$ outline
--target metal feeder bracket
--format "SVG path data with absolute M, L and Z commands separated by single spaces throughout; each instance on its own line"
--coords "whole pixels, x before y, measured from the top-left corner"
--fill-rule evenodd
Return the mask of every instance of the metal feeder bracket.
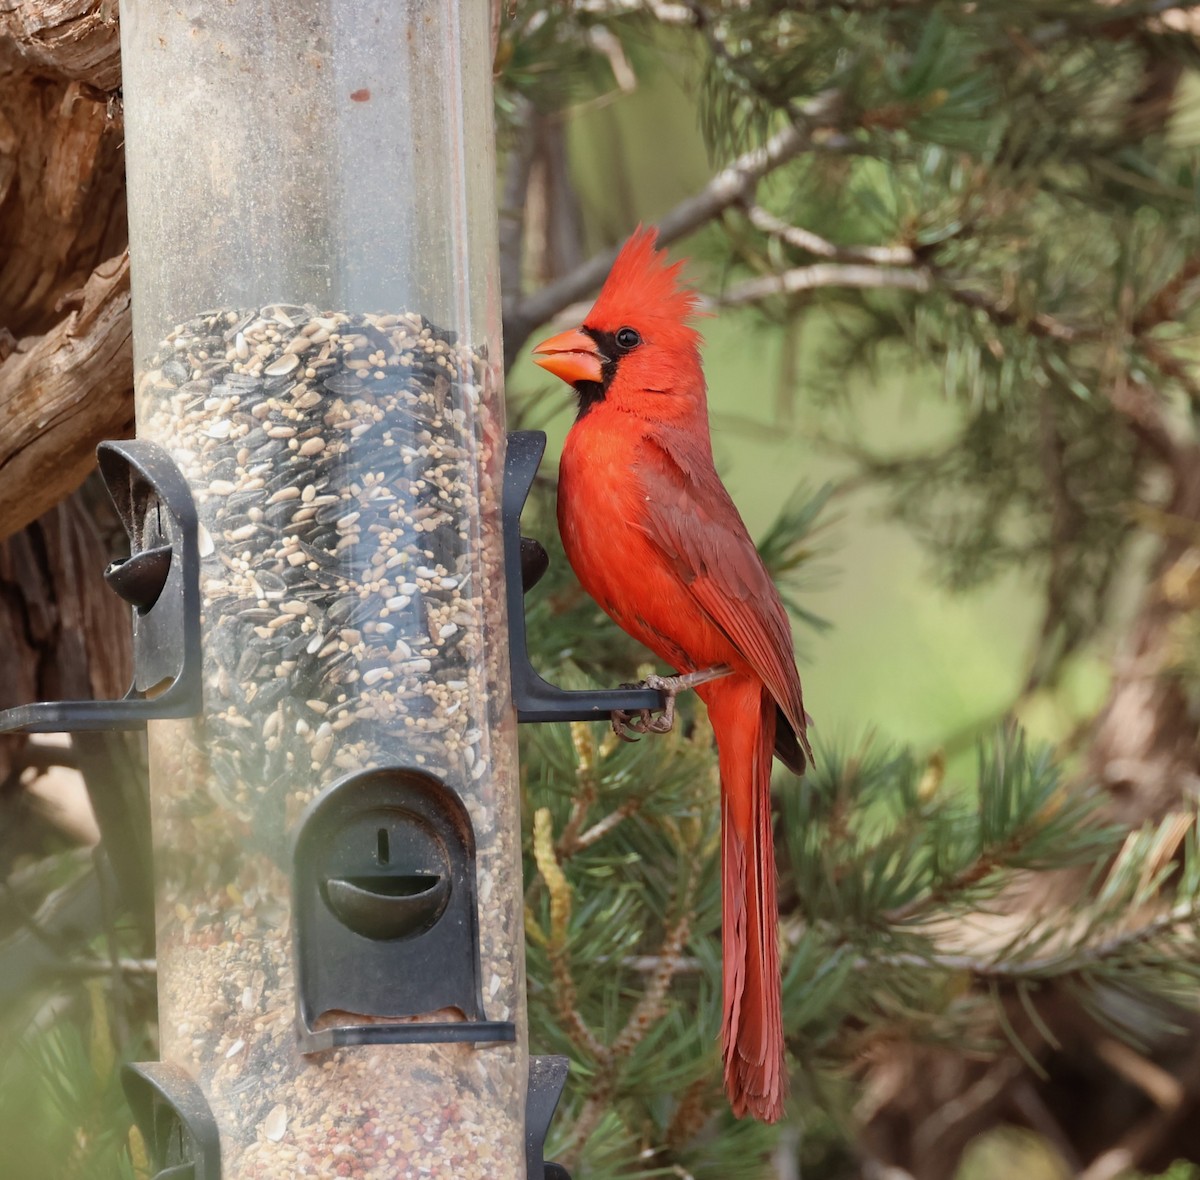
M 221 1180 L 220 1146 L 218 1129 L 201 1089 L 183 1069 L 167 1063 L 140 1063 L 123 1066 L 122 1084 L 145 1144 L 151 1170 L 151 1180 Z
M 548 683 L 532 666 L 527 651 L 524 593 L 537 583 L 549 564 L 544 548 L 535 540 L 520 536 L 520 517 L 546 446 L 546 435 L 539 431 L 508 432 L 502 506 L 511 671 L 513 699 L 519 722 L 602 720 L 617 709 L 629 712 L 663 709 L 665 702 L 660 692 L 650 689 L 567 690 Z
M 570 1180 L 569 1173 L 561 1164 L 544 1161 L 544 1146 L 549 1127 L 567 1078 L 569 1066 L 568 1057 L 559 1055 L 530 1056 L 526 1111 L 526 1167 L 528 1180 Z
M 189 485 L 164 448 L 146 440 L 104 441 L 96 451 L 101 474 L 130 540 L 130 557 L 112 562 L 104 572 L 105 581 L 132 606 L 134 680 L 124 699 L 31 703 L 0 711 L 0 732 L 44 732 L 140 729 L 148 719 L 189 717 L 201 709 L 201 667 L 198 520 Z

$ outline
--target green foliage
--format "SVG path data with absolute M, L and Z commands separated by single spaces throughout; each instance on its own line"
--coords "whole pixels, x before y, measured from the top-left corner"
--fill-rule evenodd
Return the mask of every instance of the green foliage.
M 527 110 L 556 114 L 611 93 L 621 55 L 636 72 L 668 65 L 692 79 L 713 158 L 723 163 L 791 121 L 808 135 L 806 146 L 704 239 L 727 296 L 746 280 L 833 263 L 864 267 L 873 278 L 831 279 L 754 300 L 757 320 L 792 326 L 817 311 L 836 327 L 821 343 L 819 399 L 845 400 L 848 374 L 901 366 L 956 416 L 951 437 L 915 452 L 867 448 L 854 428 L 871 407 L 849 405 L 850 429 L 834 443 L 891 492 L 893 513 L 929 546 L 946 581 L 965 590 L 1016 566 L 1043 579 L 1047 611 L 1036 675 L 1047 678 L 1107 617 L 1118 567 L 1149 514 L 1169 515 L 1152 498 L 1165 466 L 1163 430 L 1193 439 L 1200 392 L 1190 371 L 1198 320 L 1200 156 L 1183 97 L 1200 63 L 1195 39 L 1161 19 L 1162 3 L 1028 0 L 975 4 L 886 0 L 692 0 L 655 6 L 621 0 L 522 0 L 505 17 L 496 65 L 502 144 Z M 785 1017 L 795 1079 L 787 1135 L 804 1131 L 799 1154 L 806 1177 L 857 1175 L 854 1072 L 873 1043 L 901 1041 L 996 1053 L 1001 1027 L 1036 1065 L 1042 999 L 1052 990 L 1074 996 L 1097 1020 L 1134 1045 L 1148 1041 L 1172 1005 L 1195 1008 L 1200 875 L 1194 816 L 1182 811 L 1129 834 L 1101 821 L 1093 795 L 1065 784 L 1055 757 L 1006 728 L 981 747 L 973 781 L 948 781 L 942 767 L 876 741 L 819 745 L 817 766 L 804 780 L 776 782 L 783 929 Z M 661 1176 L 722 1180 L 766 1178 L 782 1131 L 731 1118 L 720 1090 L 720 909 L 715 759 L 703 711 L 687 700 L 675 733 L 624 745 L 600 726 L 528 727 L 522 734 L 531 1048 L 571 1055 L 572 1075 L 547 1148 L 582 1180 Z M 154 1052 L 113 1029 L 150 1027 L 149 1002 L 97 971 L 92 984 L 65 973 L 5 1012 L 0 1024 L 0 1135 L 11 1174 L 85 1180 L 134 1175 L 123 1154 L 129 1121 L 116 1081 L 119 1058 Z M 554 543 L 550 574 L 528 600 L 534 660 L 554 681 L 579 686 L 633 680 L 645 655 L 582 596 Z M 803 598 L 830 489 L 799 492 L 761 542 L 796 620 L 818 627 Z M 1013 884 L 1066 870 L 1091 881 L 1080 905 L 1038 917 L 992 910 Z M 1194 609 L 1176 627 L 1173 672 L 1192 686 L 1200 668 L 1193 575 L 1185 569 L 1166 591 Z M 556 534 L 543 483 L 526 521 L 547 544 Z M 67 939 L 62 958 L 94 969 L 100 949 Z M 753 203 L 810 238 L 791 239 L 754 214 Z M 965 920 L 991 924 L 989 939 L 962 942 Z
M 4 1174 L 16 1177 L 46 1176 L 61 1180 L 136 1180 L 128 1149 L 131 1119 L 120 1083 L 121 1060 L 114 1043 L 110 1019 L 111 994 L 105 980 L 96 979 L 76 989 L 59 990 L 52 996 L 24 997 L 0 1024 L 0 1134 L 5 1144 Z M 131 1056 L 139 1046 L 136 1042 L 126 1046 Z
M 954 404 L 959 422 L 952 439 L 910 453 L 866 449 L 853 426 L 870 406 L 853 405 L 847 435 L 829 440 L 890 491 L 891 510 L 925 543 L 947 585 L 964 590 L 1021 567 L 1045 587 L 1045 623 L 1032 681 L 1053 681 L 1063 662 L 1108 619 L 1118 569 L 1130 546 L 1132 509 L 1145 499 L 1165 456 L 1160 423 L 1200 404 L 1200 387 L 1189 374 L 1198 312 L 1195 259 L 1200 251 L 1200 142 L 1191 113 L 1200 42 L 1153 1 L 1108 5 L 1082 0 L 995 4 L 693 0 L 669 7 L 671 32 L 651 40 L 654 6 L 613 2 L 522 6 L 524 26 L 556 31 L 591 63 L 566 62 L 557 102 L 575 101 L 614 84 L 603 48 L 617 42 L 633 63 L 674 61 L 697 91 L 702 126 L 715 157 L 725 162 L 791 120 L 811 137 L 809 149 L 765 180 L 755 199 L 773 215 L 822 238 L 832 253 L 816 254 L 733 209 L 724 215 L 720 242 L 705 239 L 728 291 L 743 279 L 810 267 L 824 258 L 861 263 L 864 251 L 889 249 L 893 258 L 866 260 L 877 274 L 846 283 L 833 276 L 795 294 L 756 298 L 756 311 L 779 323 L 801 320 L 819 308 L 839 329 L 822 342 L 816 378 L 829 398 L 844 398 L 851 373 L 903 366 L 929 397 Z M 503 85 L 521 91 L 522 78 L 506 70 Z
M 823 144 L 771 179 L 761 198 L 776 212 L 844 249 L 889 245 L 909 252 L 902 266 L 922 280 L 914 291 L 828 288 L 775 301 L 774 316 L 803 316 L 819 305 L 837 317 L 840 329 L 818 366 L 831 396 L 841 396 L 850 369 L 898 364 L 931 374 L 929 389 L 959 406 L 959 430 L 947 444 L 913 454 L 869 453 L 853 436 L 839 441 L 871 477 L 890 487 L 895 515 L 926 543 L 951 586 L 966 588 L 1019 565 L 1045 579 L 1047 627 L 1038 675 L 1048 676 L 1105 618 L 1116 568 L 1130 539 L 1129 508 L 1144 495 L 1146 472 L 1162 458 L 1143 429 L 1131 428 L 1127 391 L 1153 387 L 1165 401 L 1194 401 L 1197 393 L 1169 341 L 1189 332 L 1195 300 L 1174 297 L 1198 245 L 1196 142 L 1172 131 L 1172 106 L 1152 100 L 1156 89 L 1199 64 L 1194 41 L 1155 20 L 1152 5 L 1036 4 L 998 5 L 697 5 L 698 25 L 715 67 L 704 74 L 705 127 L 714 146 L 728 155 L 820 95 L 836 94 Z M 734 242 L 750 274 L 806 265 L 812 258 L 753 227 L 740 225 Z
M 1009 1027 L 1008 1004 L 1017 1003 L 1038 1030 L 1044 987 L 1068 988 L 1101 1023 L 1135 1044 L 1158 1030 L 1159 1001 L 1193 1005 L 1200 966 L 1179 947 L 1200 914 L 1200 862 L 1190 816 L 1175 815 L 1132 835 L 1099 819 L 1097 796 L 1065 787 L 1053 754 L 1008 728 L 980 747 L 975 783 L 948 783 L 938 760 L 922 767 L 909 753 L 868 740 L 851 749 L 818 745 L 816 766 L 800 781 L 777 781 L 778 833 L 784 926 L 784 1010 L 799 1110 L 806 1121 L 819 1109 L 821 1134 L 806 1138 L 805 1157 L 813 1175 L 839 1175 L 853 1123 L 846 1073 L 873 1038 L 895 1038 L 996 1052 L 1003 1042 L 982 1028 Z M 526 815 L 533 817 L 526 860 L 531 1042 L 536 1050 L 569 1053 L 573 1070 L 551 1147 L 588 1180 L 633 1175 L 767 1177 L 775 1131 L 730 1117 L 719 1088 L 720 916 L 717 783 L 710 731 L 686 701 L 684 724 L 667 736 L 626 745 L 597 725 L 535 726 L 521 735 Z M 624 644 L 556 566 L 530 598 L 539 662 L 569 684 L 613 683 Z M 1021 877 L 1073 869 L 1096 879 L 1089 903 L 1000 925 L 983 949 L 958 945 L 956 922 L 979 916 Z M 791 502 L 768 534 L 768 558 L 803 573 L 822 496 Z M 564 659 L 600 654 L 590 677 Z M 1036 1061 L 1022 1034 L 1010 1030 L 1018 1051 Z

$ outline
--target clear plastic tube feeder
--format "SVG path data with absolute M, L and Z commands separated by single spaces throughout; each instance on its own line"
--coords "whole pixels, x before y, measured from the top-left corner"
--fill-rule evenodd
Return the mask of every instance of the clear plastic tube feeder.
M 311 1176 L 509 1178 L 524 1176 L 525 1020 L 514 714 L 510 703 L 500 502 L 504 448 L 488 6 L 475 0 L 378 0 L 372 3 L 121 0 L 138 434 L 165 447 L 188 481 L 199 515 L 203 712 L 193 719 L 149 723 L 157 892 L 161 1056 L 197 1082 L 220 1132 L 222 1175 L 230 1180 Z

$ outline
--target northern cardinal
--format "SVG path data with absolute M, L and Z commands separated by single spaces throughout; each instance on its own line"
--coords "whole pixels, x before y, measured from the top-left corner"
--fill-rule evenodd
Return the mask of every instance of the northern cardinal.
M 534 348 L 535 362 L 574 387 L 579 411 L 564 446 L 559 473 L 558 520 L 566 555 L 585 589 L 621 627 L 684 675 L 726 665 L 732 671 L 697 687 L 715 732 L 722 789 L 723 1052 L 725 1087 L 734 1112 L 772 1122 L 780 1118 L 787 1084 L 782 1023 L 775 866 L 769 793 L 773 752 L 798 775 L 812 757 L 787 613 L 738 512 L 714 469 L 698 331 L 690 323 L 698 299 L 656 245 L 656 232 L 639 228 L 620 252 L 593 307 L 579 328 L 554 336 Z

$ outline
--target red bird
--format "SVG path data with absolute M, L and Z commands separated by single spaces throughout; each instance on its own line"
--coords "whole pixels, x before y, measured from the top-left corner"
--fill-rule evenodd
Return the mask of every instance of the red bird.
M 772 1122 L 780 1118 L 787 1084 L 782 1023 L 775 866 L 769 792 L 773 751 L 797 774 L 812 757 L 787 614 L 739 514 L 714 468 L 698 333 L 690 324 L 698 298 L 656 248 L 656 231 L 639 229 L 622 248 L 594 305 L 579 328 L 546 340 L 534 350 L 536 363 L 575 387 L 579 412 L 564 445 L 559 476 L 558 519 L 567 557 L 585 589 L 621 627 L 684 675 L 726 664 L 732 672 L 698 686 L 716 735 L 722 790 L 723 1049 L 725 1085 L 734 1113 Z

